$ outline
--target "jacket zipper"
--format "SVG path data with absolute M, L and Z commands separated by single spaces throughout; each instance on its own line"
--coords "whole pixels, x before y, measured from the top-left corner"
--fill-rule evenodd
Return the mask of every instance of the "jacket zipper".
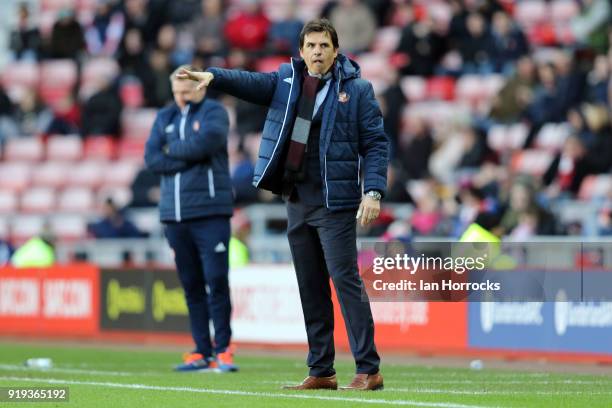
M 286 106 L 286 109 L 285 113 L 279 134 L 278 139 L 269 160 L 260 177 L 257 182 L 256 187 L 258 187 L 266 172 L 272 160 L 280 142 L 284 129 L 288 112 L 293 86 L 295 82 L 295 71 L 293 63 L 293 59 L 291 60 L 292 76 L 292 80 Z
M 181 172 L 176 172 L 174 179 L 174 190 L 175 212 L 175 220 L 180 223 L 181 220 L 181 214 L 180 191 L 180 184 Z M 181 140 L 185 140 L 185 127 L 188 111 L 189 113 L 189 105 L 185 105 L 187 106 L 181 111 L 181 117 L 179 129 L 179 136 Z
M 324 179 L 326 194 L 325 193 L 326 208 L 330 209 L 329 208 L 329 196 L 327 178 L 327 151 L 325 151 L 324 160 Z M 339 91 L 340 85 L 342 79 L 341 77 L 341 73 L 340 71 L 338 76 L 337 91 L 337 95 L 339 95 Z

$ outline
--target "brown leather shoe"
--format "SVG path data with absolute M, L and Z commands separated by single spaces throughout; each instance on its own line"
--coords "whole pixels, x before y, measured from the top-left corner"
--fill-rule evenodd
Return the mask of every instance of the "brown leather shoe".
M 335 375 L 327 377 L 319 377 L 309 376 L 303 380 L 303 382 L 297 385 L 292 386 L 286 385 L 282 387 L 282 389 L 289 390 L 315 390 L 322 389 L 337 390 L 338 388 L 337 380 Z
M 381 376 L 380 372 L 375 374 L 356 374 L 355 376 L 349 385 L 340 388 L 340 390 L 361 390 L 365 391 L 367 390 L 372 391 L 379 390 L 383 390 L 384 387 L 382 374 Z

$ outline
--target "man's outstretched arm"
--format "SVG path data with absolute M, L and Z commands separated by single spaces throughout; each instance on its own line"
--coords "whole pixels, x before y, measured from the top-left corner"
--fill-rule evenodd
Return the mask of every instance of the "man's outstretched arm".
M 196 89 L 200 90 L 205 87 L 218 90 L 243 100 L 260 105 L 269 106 L 273 96 L 278 79 L 278 72 L 263 73 L 224 69 L 220 68 L 210 68 L 204 72 L 191 71 L 183 69 L 178 73 L 177 78 L 189 79 L 199 83 Z

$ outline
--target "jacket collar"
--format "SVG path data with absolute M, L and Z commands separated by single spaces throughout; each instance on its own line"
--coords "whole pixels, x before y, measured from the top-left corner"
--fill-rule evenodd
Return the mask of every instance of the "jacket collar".
M 341 78 L 341 80 L 344 80 L 352 78 L 360 78 L 360 68 L 358 64 L 344 55 L 339 53 L 333 66 L 333 75 L 334 79 Z M 304 69 L 306 69 L 306 64 L 302 58 L 292 58 L 291 61 L 294 68 L 294 72 L 299 73 L 303 72 Z

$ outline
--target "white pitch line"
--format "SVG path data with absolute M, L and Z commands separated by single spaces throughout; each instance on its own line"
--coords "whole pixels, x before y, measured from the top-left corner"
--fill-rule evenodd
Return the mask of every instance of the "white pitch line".
M 578 391 L 517 391 L 475 390 L 454 390 L 442 389 L 420 388 L 397 388 L 385 387 L 386 390 L 394 392 L 418 393 L 433 394 L 465 395 L 481 396 L 482 395 L 541 395 L 548 396 L 561 395 L 576 396 L 584 394 L 588 394 L 611 395 L 612 391 L 606 392 Z
M 314 395 L 273 393 L 230 390 L 205 389 L 186 387 L 157 386 L 142 384 L 132 384 L 105 382 L 83 381 L 56 379 L 38 379 L 26 377 L 0 376 L 0 381 L 19 381 L 39 383 L 70 385 L 83 385 L 114 388 L 134 389 L 158 391 L 166 391 L 187 392 L 222 395 L 234 395 L 238 396 L 279 398 L 332 401 L 367 404 L 401 405 L 406 406 L 438 408 L 492 408 L 494 407 L 479 405 L 471 405 L 439 402 L 441 403 L 404 400 L 366 399 L 347 397 L 338 397 Z
M 0 364 L 0 370 L 10 371 L 12 370 L 33 372 L 52 373 L 84 374 L 91 375 L 101 375 L 118 376 L 127 377 L 136 375 L 139 376 L 143 374 L 147 375 L 151 375 L 153 373 L 139 372 L 130 372 L 108 371 L 93 370 L 77 369 L 53 367 L 49 368 L 35 368 L 17 365 Z

